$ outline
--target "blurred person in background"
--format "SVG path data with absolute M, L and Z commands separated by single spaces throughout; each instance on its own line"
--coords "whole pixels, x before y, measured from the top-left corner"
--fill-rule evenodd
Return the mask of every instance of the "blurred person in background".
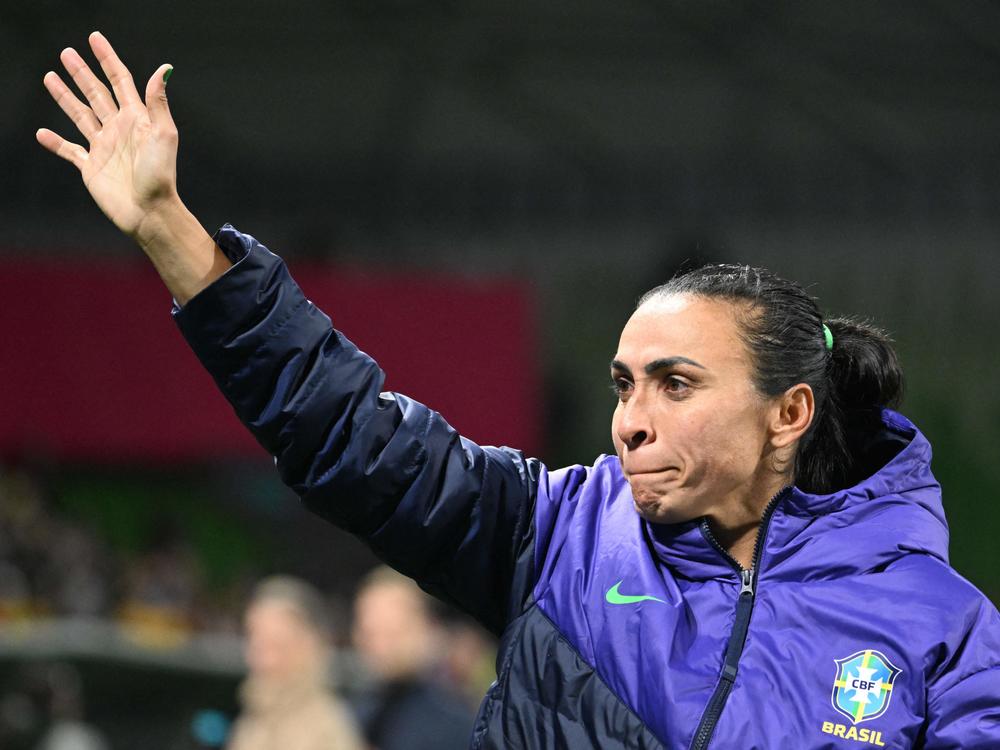
M 441 665 L 443 632 L 433 617 L 431 600 L 413 581 L 383 565 L 371 572 L 362 583 L 355 601 L 353 640 L 359 656 L 376 677 L 378 684 L 371 703 L 361 709 L 365 738 L 374 750 L 461 750 L 468 746 L 474 716 L 459 696 L 434 679 L 434 672 Z
M 242 709 L 227 745 L 228 750 L 362 750 L 363 746 L 350 712 L 328 687 L 331 653 L 328 645 L 329 621 L 324 600 L 318 591 L 305 582 L 290 577 L 274 577 L 263 580 L 254 591 L 245 616 L 247 677 L 240 689 Z
M 496 666 L 497 644 L 495 639 L 470 617 L 449 607 L 442 615 L 443 638 L 445 645 L 440 668 L 440 674 L 447 684 L 464 698 L 471 711 L 477 710 L 485 693 L 496 678 Z
M 99 729 L 84 720 L 84 700 L 82 680 L 77 669 L 70 664 L 62 663 L 52 663 L 39 667 L 48 697 L 49 725 L 35 750 L 109 750 L 110 745 Z
M 0 749 L 5 750 L 108 750 L 109 744 L 101 731 L 87 721 L 85 716 L 83 683 L 78 670 L 71 663 L 41 661 L 21 664 L 5 673 L 3 688 L 0 692 Z

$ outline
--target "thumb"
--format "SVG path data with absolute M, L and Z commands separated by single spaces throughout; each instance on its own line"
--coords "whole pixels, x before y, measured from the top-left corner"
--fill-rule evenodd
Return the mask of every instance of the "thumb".
M 176 129 L 169 108 L 166 95 L 166 83 L 173 71 L 173 66 L 169 64 L 162 64 L 154 73 L 148 81 L 145 92 L 145 101 L 151 122 L 156 130 L 165 130 Z

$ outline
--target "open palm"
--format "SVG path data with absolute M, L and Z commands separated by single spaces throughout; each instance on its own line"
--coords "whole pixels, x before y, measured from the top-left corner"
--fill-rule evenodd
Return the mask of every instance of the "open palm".
M 104 36 L 95 31 L 89 38 L 91 48 L 112 88 L 111 92 L 74 49 L 68 47 L 60 54 L 61 62 L 89 104 L 84 104 L 54 71 L 44 76 L 45 87 L 88 142 L 89 149 L 65 139 L 49 129 L 40 129 L 35 136 L 41 145 L 72 163 L 79 169 L 85 185 L 99 207 L 122 231 L 131 236 L 138 236 L 144 218 L 162 201 L 176 196 L 177 131 L 167 106 L 164 77 L 171 71 L 170 65 L 161 65 L 147 83 L 144 102 L 138 94 L 131 75 Z

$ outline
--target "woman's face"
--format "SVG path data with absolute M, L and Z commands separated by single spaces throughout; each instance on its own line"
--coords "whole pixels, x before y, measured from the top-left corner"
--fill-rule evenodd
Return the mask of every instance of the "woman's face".
M 612 421 L 612 436 L 625 476 L 631 487 L 636 510 L 650 522 L 677 523 L 704 516 L 725 520 L 768 482 L 767 471 L 769 401 L 755 390 L 748 351 L 740 338 L 732 304 L 691 295 L 675 295 L 647 302 L 631 316 L 621 335 L 610 372 L 619 398 Z
M 283 601 L 265 599 L 250 606 L 245 616 L 245 656 L 250 672 L 258 678 L 278 681 L 293 679 L 321 660 L 324 649 L 322 640 L 304 621 L 291 605 Z

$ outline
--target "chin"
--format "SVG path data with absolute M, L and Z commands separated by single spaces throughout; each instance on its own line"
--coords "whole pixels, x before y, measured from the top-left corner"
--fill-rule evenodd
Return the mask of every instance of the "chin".
M 651 523 L 662 524 L 675 524 L 690 520 L 692 519 L 685 515 L 676 513 L 658 506 L 643 506 L 638 503 L 633 503 L 638 514 L 645 520 Z
M 644 519 L 652 523 L 663 524 L 674 524 L 686 522 L 703 515 L 693 511 L 688 507 L 689 503 L 683 502 L 683 498 L 676 497 L 676 493 L 671 493 L 667 491 L 657 491 L 650 487 L 638 487 L 630 483 L 634 507 L 637 513 Z
M 680 522 L 687 519 L 682 517 L 683 514 L 678 513 L 676 508 L 672 508 L 667 498 L 660 496 L 650 496 L 645 493 L 637 493 L 633 492 L 633 504 L 636 511 L 642 518 L 652 523 L 667 524 Z

